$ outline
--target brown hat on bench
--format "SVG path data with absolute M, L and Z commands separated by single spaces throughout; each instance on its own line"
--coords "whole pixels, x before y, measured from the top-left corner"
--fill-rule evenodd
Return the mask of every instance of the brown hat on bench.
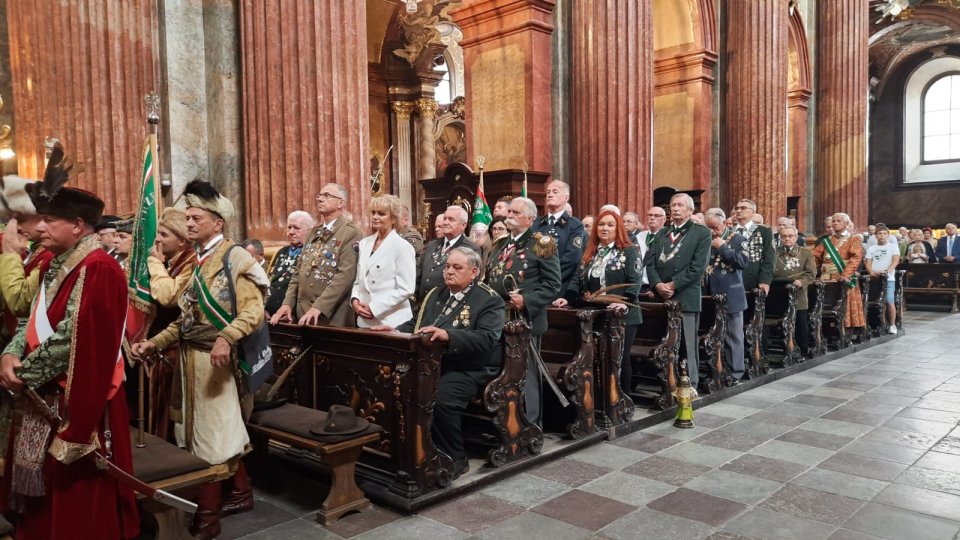
M 325 421 L 310 428 L 310 433 L 321 436 L 340 436 L 353 434 L 362 432 L 369 426 L 369 422 L 365 419 L 356 416 L 356 415 L 351 407 L 340 405 L 332 405 L 329 410 Z

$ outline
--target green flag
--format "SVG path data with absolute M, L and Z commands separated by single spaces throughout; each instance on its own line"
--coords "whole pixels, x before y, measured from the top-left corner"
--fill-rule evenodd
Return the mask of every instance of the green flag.
M 471 224 L 481 223 L 485 225 L 489 226 L 493 218 L 492 213 L 484 195 L 482 186 L 478 188 L 474 208 L 472 220 Z
M 143 340 L 155 314 L 155 308 L 150 288 L 150 277 L 147 260 L 156 238 L 159 219 L 159 186 L 156 173 L 156 148 L 154 136 L 152 134 L 145 144 L 138 210 L 134 218 L 133 243 L 129 257 L 129 272 L 128 277 L 129 299 L 126 326 L 126 337 L 133 343 Z

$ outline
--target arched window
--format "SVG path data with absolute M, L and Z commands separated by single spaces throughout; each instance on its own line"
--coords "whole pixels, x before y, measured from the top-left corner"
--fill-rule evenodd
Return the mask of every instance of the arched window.
M 444 72 L 444 76 L 438 84 L 435 91 L 435 100 L 442 105 L 451 103 L 454 97 L 452 93 L 450 72 L 446 60 L 444 56 L 440 56 L 435 60 L 433 70 Z
M 949 73 L 934 79 L 925 90 L 922 97 L 923 117 L 923 159 L 925 163 L 960 160 L 960 73 Z

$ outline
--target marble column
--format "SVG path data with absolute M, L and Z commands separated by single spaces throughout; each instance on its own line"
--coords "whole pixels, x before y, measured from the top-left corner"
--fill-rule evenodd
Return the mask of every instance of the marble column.
M 103 1 L 81 0 L 6 1 L 6 15 L 8 24 L 15 125 L 14 144 L 19 172 L 22 176 L 38 178 L 44 170 L 44 139 L 51 136 L 60 139 L 69 155 L 84 165 L 85 171 L 71 184 L 97 193 L 106 203 L 106 211 L 113 213 L 134 211 L 139 190 L 143 146 L 148 130 L 143 99 L 148 92 L 159 91 L 157 38 L 158 18 L 155 0 Z
M 801 203 L 798 211 L 797 220 L 798 226 L 802 227 L 806 216 L 804 209 L 810 207 L 806 202 L 808 166 L 809 162 L 808 141 L 808 120 L 810 91 L 806 89 L 796 89 L 788 92 L 788 135 L 789 165 L 786 196 L 801 196 Z M 774 223 L 774 219 L 784 214 L 770 215 L 769 223 Z
M 257 0 L 240 0 L 240 45 L 242 53 L 242 111 L 245 151 L 243 157 L 247 228 L 248 235 L 266 239 L 280 238 L 287 213 L 296 208 L 313 210 L 315 195 L 324 183 L 336 181 L 349 191 L 347 207 L 359 224 L 367 223 L 370 194 L 369 102 L 367 61 L 366 2 L 334 0 L 261 2 Z
M 768 221 L 786 213 L 786 124 L 788 75 L 787 71 L 788 23 L 788 2 L 781 0 L 729 0 L 725 3 L 727 10 L 726 77 L 725 114 L 723 121 L 721 147 L 721 168 L 726 194 L 725 207 L 728 211 L 738 199 L 749 198 L 757 203 L 759 211 Z
M 411 123 L 411 115 L 416 104 L 411 101 L 392 101 L 391 106 L 393 118 L 392 124 L 394 129 L 393 138 L 395 147 L 392 153 L 395 178 L 397 182 L 398 194 L 402 202 L 411 209 L 412 215 L 415 208 L 412 204 L 413 198 L 413 145 Z
M 467 152 L 467 162 L 473 167 L 478 154 L 486 157 L 485 170 L 522 169 L 526 163 L 532 171 L 550 172 L 553 162 L 552 127 L 552 52 L 553 10 L 556 0 L 464 0 L 460 7 L 451 12 L 451 17 L 463 29 L 464 39 L 460 42 L 464 56 L 466 92 L 465 113 Z
M 867 0 L 832 0 L 828 2 L 817 2 L 817 33 L 819 41 L 817 91 L 817 159 L 816 214 L 814 224 L 819 226 L 827 215 L 837 212 L 846 212 L 860 229 L 866 229 L 868 217 L 867 161 L 867 108 L 869 33 L 870 12 Z
M 437 102 L 431 98 L 423 97 L 416 100 L 416 109 L 418 114 L 419 132 L 418 176 L 419 180 L 436 178 L 436 146 L 435 123 L 436 113 L 439 106 Z
M 598 0 L 590 2 L 577 1 L 572 4 L 571 53 L 572 66 L 571 111 L 572 170 L 573 206 L 577 215 L 595 214 L 602 204 L 613 203 L 626 210 L 642 212 L 652 204 L 651 176 L 653 84 L 652 2 L 625 2 L 617 0 Z

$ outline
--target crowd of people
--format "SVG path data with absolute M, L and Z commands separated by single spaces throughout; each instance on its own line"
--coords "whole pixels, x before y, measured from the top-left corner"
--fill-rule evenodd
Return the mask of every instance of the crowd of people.
M 190 532 L 201 539 L 220 535 L 220 517 L 253 509 L 252 491 L 242 458 L 250 449 L 245 423 L 252 397 L 238 381 L 237 346 L 265 321 L 273 324 L 324 325 L 421 334 L 446 345 L 433 423 L 433 441 L 454 460 L 454 477 L 469 469 L 460 422 L 468 403 L 502 369 L 502 330 L 506 320 L 522 319 L 530 325 L 531 339 L 524 412 L 530 423 L 542 424 L 543 390 L 538 350 L 548 326 L 547 309 L 595 305 L 600 292 L 603 307 L 624 312 L 628 344 L 644 321 L 638 302 L 676 300 L 682 311 L 682 358 L 692 387 L 700 381 L 696 340 L 703 294 L 727 294 L 727 329 L 723 350 L 732 386 L 745 377 L 743 319 L 749 292 L 785 282 L 804 289 L 798 304 L 797 344 L 809 355 L 806 288 L 817 279 L 842 281 L 855 296 L 852 278 L 860 270 L 890 278 L 899 263 L 957 262 L 956 226 L 948 223 L 945 236 L 936 241 L 926 231 L 901 229 L 896 237 L 882 224 L 858 235 L 845 213 L 833 214 L 819 238 L 801 233 L 792 217 L 777 218 L 775 230 L 765 225 L 752 199 L 740 199 L 729 214 L 717 207 L 696 214 L 693 198 L 679 192 L 665 208 L 654 206 L 643 215 L 608 204 L 579 220 L 571 211 L 569 185 L 556 179 L 546 185 L 543 215 L 529 197 L 503 197 L 495 202 L 492 221 L 473 223 L 466 209 L 451 205 L 435 218 L 433 239 L 426 243 L 397 196 L 376 196 L 367 208 L 370 227 L 367 235 L 345 210 L 351 193 L 336 183 L 323 184 L 316 198 L 316 215 L 298 209 L 287 216 L 287 244 L 267 260 L 262 243 L 251 238 L 236 247 L 225 235 L 225 225 L 236 213 L 232 203 L 206 182 L 194 181 L 160 217 L 155 246 L 148 260 L 151 296 L 158 314 L 142 340 L 122 344 L 128 301 L 126 272 L 133 242 L 131 221 L 102 215 L 104 204 L 95 194 L 63 185 L 70 173 L 70 163 L 58 148 L 42 181 L 4 178 L 0 210 L 12 215 L 2 239 L 0 286 L 3 316 L 0 385 L 9 393 L 0 400 L 0 445 L 5 449 L 0 504 L 16 516 L 18 537 L 66 537 L 77 530 L 99 530 L 103 537 L 135 537 L 138 526 L 132 491 L 100 471 L 103 459 L 128 472 L 132 463 L 129 434 L 131 367 L 148 365 L 153 409 L 148 430 L 212 464 L 227 464 L 233 473 L 229 481 L 202 486 Z M 620 383 L 629 393 L 634 379 L 629 345 L 621 361 Z M 862 302 L 850 302 L 845 324 L 852 328 L 864 326 Z

